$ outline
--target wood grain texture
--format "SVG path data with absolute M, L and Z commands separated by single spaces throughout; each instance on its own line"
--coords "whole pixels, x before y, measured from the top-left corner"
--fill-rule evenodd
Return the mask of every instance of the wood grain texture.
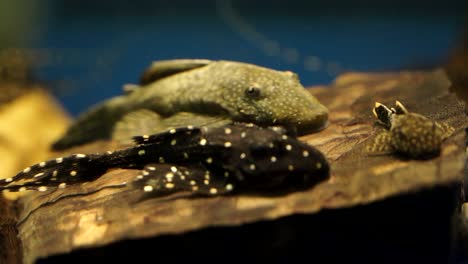
M 277 219 L 297 214 L 316 214 L 322 211 L 347 210 L 356 206 L 378 202 L 389 198 L 430 190 L 437 187 L 458 184 L 462 181 L 465 158 L 465 128 L 468 124 L 464 111 L 464 105 L 448 92 L 450 83 L 442 70 L 436 70 L 431 72 L 411 72 L 371 74 L 351 73 L 340 76 L 330 87 L 319 87 L 309 90 L 325 105 L 330 109 L 330 123 L 327 129 L 315 134 L 306 135 L 300 139 L 319 148 L 328 158 L 331 165 L 331 178 L 309 190 L 280 195 L 269 195 L 253 194 L 207 198 L 191 198 L 186 194 L 154 199 L 143 199 L 140 191 L 115 186 L 129 181 L 139 173 L 133 170 L 116 170 L 109 172 L 95 181 L 50 193 L 33 193 L 20 199 L 19 221 L 17 226 L 25 263 L 33 263 L 36 259 L 69 252 L 81 248 L 96 247 L 127 239 L 139 239 L 170 234 L 180 234 L 209 227 L 232 226 Z M 405 160 L 395 156 L 368 156 L 363 149 L 382 127 L 376 125 L 371 110 L 376 100 L 385 104 L 392 104 L 396 100 L 403 102 L 409 110 L 423 114 L 435 120 L 447 122 L 457 130 L 444 144 L 441 155 L 434 159 L 423 161 Z M 73 149 L 66 153 L 104 151 L 115 148 L 111 143 L 100 142 L 95 144 Z M 59 157 L 65 153 L 56 153 Z
M 22 247 L 21 242 L 18 238 L 18 231 L 16 227 L 17 220 L 15 208 L 13 202 L 0 198 L 0 259 L 0 263 L 6 263 L 4 264 L 15 263 L 21 263 L 22 257 Z

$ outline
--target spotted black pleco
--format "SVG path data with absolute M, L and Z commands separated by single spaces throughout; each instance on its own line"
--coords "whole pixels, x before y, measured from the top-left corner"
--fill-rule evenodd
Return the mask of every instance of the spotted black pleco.
M 288 136 L 282 128 L 263 128 L 250 124 L 234 124 L 217 128 L 195 127 L 191 126 L 171 129 L 163 133 L 134 137 L 135 146 L 117 151 L 92 154 L 76 154 L 39 163 L 25 169 L 14 177 L 0 180 L 0 189 L 12 191 L 33 190 L 45 191 L 51 188 L 64 188 L 68 185 L 89 181 L 104 174 L 109 169 L 118 168 L 141 169 L 141 174 L 132 182 L 132 186 L 148 193 L 162 194 L 180 191 L 188 191 L 201 195 L 212 195 L 230 193 L 235 191 L 276 189 L 288 186 L 308 187 L 326 178 L 329 173 L 329 166 L 323 154 L 311 146 L 301 142 L 294 137 Z

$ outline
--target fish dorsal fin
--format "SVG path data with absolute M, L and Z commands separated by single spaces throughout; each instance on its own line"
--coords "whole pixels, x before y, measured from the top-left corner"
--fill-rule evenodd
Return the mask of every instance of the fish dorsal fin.
M 205 66 L 213 62 L 211 60 L 203 59 L 178 59 L 174 60 L 169 60 L 155 61 L 145 70 L 140 79 L 140 85 L 145 85 L 168 76 L 176 74 L 182 72 Z

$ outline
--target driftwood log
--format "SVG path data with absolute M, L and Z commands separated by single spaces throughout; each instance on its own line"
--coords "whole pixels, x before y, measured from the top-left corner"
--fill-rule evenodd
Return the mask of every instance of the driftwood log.
M 172 197 L 142 200 L 140 191 L 116 186 L 132 179 L 139 172 L 130 170 L 114 170 L 94 181 L 49 193 L 32 193 L 22 198 L 13 206 L 0 206 L 0 261 L 16 261 L 48 263 L 64 263 L 68 261 L 113 260 L 135 261 L 148 259 L 154 262 L 168 260 L 212 262 L 254 260 L 278 262 L 310 260 L 316 263 L 339 261 L 354 261 L 378 263 L 423 263 L 446 262 L 453 257 L 455 220 L 462 201 L 462 185 L 465 162 L 465 129 L 468 125 L 463 105 L 449 90 L 450 83 L 442 69 L 429 72 L 411 72 L 368 74 L 351 73 L 340 76 L 330 87 L 316 87 L 310 91 L 330 109 L 330 126 L 318 133 L 300 138 L 318 148 L 327 156 L 331 165 L 331 179 L 308 190 L 275 196 L 241 195 L 206 198 Z M 396 99 L 402 101 L 409 110 L 423 114 L 435 120 L 447 122 L 457 130 L 445 143 L 439 157 L 424 161 L 406 160 L 394 155 L 368 156 L 364 150 L 366 145 L 381 128 L 375 122 L 371 109 L 376 101 L 392 105 Z M 69 152 L 87 152 L 104 151 L 115 147 L 112 143 L 98 142 Z

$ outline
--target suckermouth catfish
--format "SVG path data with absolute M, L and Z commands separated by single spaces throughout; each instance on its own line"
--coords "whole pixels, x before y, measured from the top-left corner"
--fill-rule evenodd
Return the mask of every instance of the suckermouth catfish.
M 384 154 L 397 153 L 411 159 L 426 159 L 433 158 L 440 154 L 443 141 L 452 135 L 455 129 L 447 123 L 434 121 L 420 114 L 409 112 L 401 102 L 395 101 L 395 107 L 390 108 L 380 103 L 376 102 L 373 111 L 374 115 L 378 120 L 380 124 L 384 126 L 387 130 L 380 132 L 367 147 L 368 153 L 373 155 Z
M 166 195 L 176 192 L 190 192 L 196 195 L 207 196 L 246 192 L 269 192 L 295 190 L 309 188 L 329 178 L 330 167 L 324 155 L 313 147 L 287 135 L 281 127 L 272 127 L 264 128 L 247 124 L 234 124 L 216 128 L 198 127 L 189 126 L 171 129 L 154 135 L 135 136 L 133 146 L 121 150 L 87 154 L 80 153 L 41 162 L 26 168 L 13 177 L 0 180 L 0 191 L 19 192 L 29 190 L 36 190 L 42 192 L 63 189 L 69 186 L 91 181 L 99 177 L 109 170 L 120 168 L 141 170 L 141 174 L 129 183 L 135 188 L 154 196 Z M 128 183 L 122 183 L 122 187 Z
M 217 127 L 236 122 L 253 123 L 261 126 L 280 125 L 300 135 L 322 129 L 326 126 L 328 118 L 328 109 L 324 106 L 302 86 L 297 75 L 289 71 L 279 71 L 246 63 L 231 61 L 215 61 L 200 59 L 180 59 L 154 62 L 143 74 L 139 85 L 131 86 L 124 95 L 111 98 L 95 106 L 80 116 L 63 137 L 53 145 L 53 149 L 59 150 L 101 139 L 113 137 L 119 140 L 128 139 L 136 135 L 157 133 L 171 128 L 190 125 L 199 126 Z

